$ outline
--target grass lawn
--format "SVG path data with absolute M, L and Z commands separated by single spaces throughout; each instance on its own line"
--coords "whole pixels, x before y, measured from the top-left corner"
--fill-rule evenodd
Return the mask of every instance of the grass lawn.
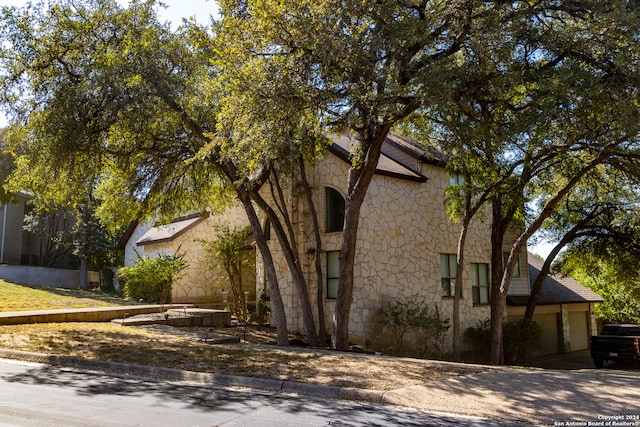
M 45 309 L 55 309 L 78 308 L 101 307 L 121 305 L 133 305 L 135 302 L 106 294 L 98 290 L 94 291 L 88 291 L 76 289 L 71 289 L 40 287 L 11 283 L 0 279 L 0 312 L 19 311 Z

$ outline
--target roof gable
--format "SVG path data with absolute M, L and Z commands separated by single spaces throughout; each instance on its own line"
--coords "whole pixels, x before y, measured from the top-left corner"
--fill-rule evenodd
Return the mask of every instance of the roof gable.
M 205 219 L 206 215 L 197 214 L 171 222 L 171 223 L 163 225 L 154 226 L 136 241 L 136 246 L 143 246 L 153 244 L 168 242 L 173 240 L 194 227 Z

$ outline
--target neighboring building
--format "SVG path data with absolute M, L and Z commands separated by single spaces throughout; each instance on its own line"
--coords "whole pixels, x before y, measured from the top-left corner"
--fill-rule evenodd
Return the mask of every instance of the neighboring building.
M 604 301 L 602 297 L 578 283 L 574 279 L 556 274 L 550 274 L 545 279 L 542 285 L 533 319 L 543 327 L 543 347 L 539 354 L 565 353 L 581 350 L 588 349 L 590 336 L 597 335 L 597 327 L 593 304 Z M 507 313 L 509 318 L 523 317 L 529 297 L 525 295 L 509 295 Z M 544 263 L 544 260 L 529 252 L 529 275 L 532 286 Z
M 353 300 L 351 307 L 349 330 L 350 342 L 382 350 L 388 345 L 383 335 L 378 311 L 391 301 L 407 299 L 423 300 L 443 318 L 451 318 L 456 277 L 455 263 L 460 226 L 451 220 L 445 209 L 447 186 L 460 178 L 446 173 L 442 156 L 423 149 L 409 139 L 396 135 L 389 135 L 382 147 L 382 153 L 375 176 L 362 206 L 355 261 Z M 307 278 L 312 306 L 316 306 L 317 286 L 322 286 L 327 325 L 331 325 L 337 288 L 338 256 L 342 241 L 342 227 L 344 212 L 344 198 L 349 167 L 349 152 L 352 141 L 349 137 L 340 136 L 326 155 L 308 167 L 307 175 L 314 192 L 314 200 L 322 229 L 323 258 L 325 283 L 317 284 L 314 267 L 315 243 L 310 215 L 296 182 L 290 183 L 288 193 L 303 271 Z M 490 264 L 490 234 L 491 212 L 487 209 L 475 215 L 470 225 L 465 251 L 462 298 L 460 302 L 460 323 L 462 331 L 490 317 L 489 292 Z M 297 294 L 278 243 L 274 240 L 269 243 L 275 260 L 289 328 L 299 332 L 304 330 Z M 527 252 L 523 251 L 509 289 L 509 296 L 527 300 L 529 294 L 530 273 L 527 268 Z M 588 328 L 594 322 L 591 309 L 578 326 L 578 316 L 573 317 L 571 329 Z M 567 334 L 565 341 L 580 340 L 580 344 L 566 345 L 558 350 L 582 348 L 583 337 Z M 515 230 L 506 236 L 503 251 L 507 254 L 517 234 Z M 264 284 L 263 269 L 258 257 L 258 287 Z M 450 350 L 450 338 L 444 345 Z
M 65 211 L 56 212 L 42 218 L 42 227 L 50 238 L 44 238 L 28 231 L 24 230 L 25 216 L 30 213 L 32 209 L 28 202 L 32 197 L 24 193 L 18 193 L 12 202 L 3 204 L 0 208 L 0 264 L 36 266 L 58 268 L 76 268 L 79 263 L 78 259 L 69 252 L 57 247 L 52 238 L 62 231 L 67 230 L 75 223 L 75 218 L 72 213 Z
M 72 213 L 65 211 L 56 212 L 43 219 L 43 228 L 47 230 L 50 238 L 45 238 L 24 230 L 25 216 L 29 213 L 31 208 L 28 203 L 31 198 L 28 194 L 18 193 L 12 202 L 6 203 L 0 207 L 0 278 L 15 282 L 33 285 L 72 288 L 80 288 L 79 260 L 69 252 L 57 246 L 51 238 L 61 231 L 67 230 L 75 223 L 75 218 Z M 99 287 L 99 276 L 97 272 L 89 271 L 87 281 L 90 287 Z
M 221 227 L 228 227 L 232 229 L 240 229 L 246 227 L 247 221 L 243 210 L 238 207 L 226 210 L 221 216 L 211 216 L 207 214 L 197 214 L 178 219 L 168 224 L 154 224 L 133 222 L 121 240 L 120 247 L 125 251 L 125 266 L 131 266 L 138 257 L 153 257 L 160 254 L 171 255 L 184 252 L 187 265 L 183 277 L 172 288 L 172 303 L 214 304 L 223 306 L 233 300 L 230 287 L 226 278 L 226 274 L 220 266 L 215 266 L 215 262 L 205 248 L 205 242 L 215 240 Z M 248 293 L 248 301 L 256 301 L 255 266 L 244 272 L 244 288 Z M 249 247 L 250 257 L 255 260 L 255 248 Z
M 23 222 L 26 209 L 26 203 L 29 199 L 27 195 L 18 194 L 14 202 L 3 204 L 0 211 L 0 264 L 20 265 L 22 261 L 35 255 L 31 244 L 24 245 L 26 238 L 23 228 Z

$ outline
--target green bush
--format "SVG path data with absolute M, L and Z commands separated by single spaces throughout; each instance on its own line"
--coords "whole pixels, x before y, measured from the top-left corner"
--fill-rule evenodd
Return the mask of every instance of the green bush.
M 123 284 L 123 292 L 125 297 L 137 300 L 141 299 L 148 302 L 161 303 L 170 303 L 172 286 L 181 276 L 181 272 L 188 266 L 184 258 L 184 254 L 177 255 L 161 255 L 152 258 L 146 257 L 138 257 L 133 266 L 129 267 L 124 267 L 118 270 L 118 275 Z
M 404 300 L 394 300 L 379 311 L 382 317 L 382 322 L 389 332 L 394 343 L 394 354 L 404 354 L 404 341 L 407 334 L 411 333 L 417 346 L 413 346 L 418 356 L 423 357 L 437 356 L 441 353 L 446 332 L 449 328 L 449 319 L 441 319 L 437 307 L 431 311 L 424 300 L 411 298 Z
M 490 319 L 482 320 L 477 321 L 476 325 L 466 329 L 464 335 L 464 339 L 471 348 L 471 361 L 479 363 L 484 363 L 489 361 L 489 357 L 491 337 L 491 323 Z
M 503 324 L 503 340 L 504 360 L 505 364 L 523 364 L 531 356 L 532 352 L 541 346 L 542 334 L 542 329 L 540 325 L 534 321 L 527 321 L 523 318 L 521 319 L 508 321 Z M 473 361 L 486 361 L 490 350 L 491 330 L 490 320 L 478 321 L 477 326 L 466 328 L 464 337 L 467 342 L 472 348 Z
M 521 364 L 525 363 L 533 351 L 541 346 L 542 338 L 542 329 L 540 325 L 534 321 L 529 321 L 522 319 L 505 322 L 503 326 L 504 358 L 505 364 Z
M 270 295 L 268 289 L 264 289 L 260 294 L 259 298 L 257 302 L 256 311 L 255 315 L 250 319 L 254 322 L 258 324 L 264 324 L 269 322 L 270 316 Z

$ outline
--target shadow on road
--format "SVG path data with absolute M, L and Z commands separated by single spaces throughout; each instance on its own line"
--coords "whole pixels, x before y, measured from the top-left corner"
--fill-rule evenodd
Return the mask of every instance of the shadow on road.
M 459 426 L 461 422 L 459 417 L 444 415 L 431 415 L 422 411 L 353 402 L 335 401 L 300 397 L 273 392 L 260 392 L 244 390 L 234 390 L 217 387 L 174 383 L 122 375 L 110 375 L 49 366 L 36 366 L 19 373 L 2 375 L 2 380 L 11 383 L 17 383 L 29 385 L 46 385 L 69 389 L 81 396 L 121 395 L 131 397 L 143 396 L 157 400 L 159 405 L 172 400 L 184 409 L 209 413 L 235 413 L 239 416 L 255 411 L 258 418 L 263 411 L 278 411 L 317 421 L 312 425 L 322 424 L 340 426 L 385 425 L 421 426 Z M 472 425 L 482 427 L 504 426 L 513 424 L 487 420 L 471 419 L 463 425 Z

